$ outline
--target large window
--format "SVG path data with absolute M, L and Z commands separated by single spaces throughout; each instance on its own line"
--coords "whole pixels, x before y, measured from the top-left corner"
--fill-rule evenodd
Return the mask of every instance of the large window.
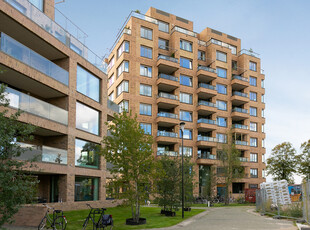
M 180 40 L 180 49 L 185 50 L 191 52 L 192 52 L 192 42 L 187 41 L 183 40 Z
M 221 110 L 227 111 L 227 102 L 225 101 L 217 100 L 216 104 L 218 109 Z
M 94 100 L 99 102 L 100 98 L 100 79 L 94 76 L 94 75 L 87 71 L 83 68 L 78 65 L 77 68 L 77 91 L 93 99 Z
M 147 96 L 152 96 L 152 86 L 141 84 L 140 85 L 140 95 Z
M 180 66 L 188 69 L 192 69 L 193 68 L 192 64 L 192 60 L 182 57 L 180 57 Z
M 227 135 L 226 134 L 218 133 L 217 132 L 216 137 L 219 143 L 227 143 Z
M 158 41 L 158 45 L 159 49 L 169 50 L 169 41 L 164 39 L 159 38 Z
M 140 33 L 141 31 L 141 37 L 144 38 L 151 40 L 152 40 L 152 30 L 144 27 L 141 27 Z
M 129 92 L 128 89 L 128 81 L 125 81 L 125 80 L 121 82 L 117 87 L 117 97 L 124 92 Z
M 257 114 L 257 108 L 255 107 L 250 107 L 250 116 L 255 116 L 256 118 Z
M 192 113 L 187 111 L 184 111 L 180 110 L 180 120 L 187 121 L 192 121 Z
M 152 125 L 148 123 L 140 123 L 140 127 L 143 129 L 145 134 L 151 135 L 152 133 Z
M 123 52 L 125 52 L 129 53 L 129 46 L 130 48 L 129 43 L 128 41 L 124 41 L 118 49 L 117 52 L 117 57 L 120 57 Z
M 115 76 L 116 75 L 112 74 L 109 79 L 108 87 L 112 86 L 115 81 Z
M 152 75 L 152 67 L 144 65 L 141 64 L 140 67 L 140 75 L 143 76 L 150 77 L 151 79 Z
M 119 111 L 120 113 L 124 111 L 128 112 L 129 110 L 129 104 L 128 100 L 124 100 L 122 101 L 118 104 L 119 106 Z
M 183 75 L 180 75 L 180 84 L 183 85 L 192 87 L 192 77 L 187 76 Z
M 78 102 L 76 102 L 76 128 L 96 135 L 99 135 L 99 112 L 89 107 Z
M 250 130 L 253 131 L 257 132 L 257 123 L 253 122 L 250 122 Z
M 250 85 L 253 86 L 257 86 L 257 78 L 252 76 L 250 76 Z
M 227 118 L 221 117 L 217 117 L 217 125 L 223 127 L 227 127 Z
M 257 64 L 255 62 L 251 62 L 250 60 L 249 65 L 249 69 L 253 71 L 257 71 Z
M 221 94 L 225 94 L 226 96 L 227 92 L 227 86 L 226 85 L 218 84 L 217 85 L 217 92 Z
M 227 62 L 227 54 L 219 51 L 216 51 L 216 59 L 223 62 Z
M 258 145 L 258 139 L 256 138 L 250 138 L 250 146 L 253 147 L 257 147 Z
M 164 32 L 169 33 L 169 24 L 165 22 L 161 21 L 158 21 L 158 27 L 159 31 L 160 31 Z
M 257 101 L 257 93 L 253 92 L 250 92 L 250 100 L 253 101 Z
M 108 97 L 109 100 L 114 101 L 115 97 L 114 92 L 114 90 Z
M 227 78 L 227 70 L 219 67 L 216 68 L 218 77 L 225 78 Z
M 184 134 L 183 138 L 186 139 L 192 139 L 192 130 L 190 129 L 184 129 Z M 180 129 L 179 134 L 180 138 L 182 138 L 182 132 Z
M 193 150 L 192 147 L 190 147 L 184 146 L 183 148 L 183 155 L 186 156 L 191 157 L 192 155 Z M 182 153 L 182 146 L 180 146 L 179 149 L 179 155 L 181 155 Z
M 41 11 L 43 12 L 44 0 L 29 0 L 30 4 L 31 3 Z
M 99 199 L 99 178 L 84 177 L 80 177 L 76 176 L 75 179 L 75 201 L 94 201 Z
M 180 92 L 180 102 L 190 104 L 194 103 L 193 102 L 193 98 L 192 94 L 189 94 Z
M 250 172 L 250 177 L 253 178 L 258 178 L 258 169 L 252 169 L 251 167 Z
M 129 72 L 129 62 L 127 61 L 123 61 L 117 69 L 117 77 L 118 77 L 124 72 Z
M 140 115 L 146 115 L 151 116 L 152 114 L 152 106 L 150 104 L 146 104 L 140 103 Z
M 258 154 L 256 153 L 250 153 L 250 162 L 258 162 Z
M 108 67 L 107 67 L 109 71 L 112 67 L 113 67 L 115 63 L 115 60 L 114 55 L 109 62 Z
M 78 166 L 93 168 L 99 168 L 99 159 L 100 159 L 98 154 L 99 152 L 99 148 L 98 144 L 93 143 L 78 139 L 75 139 L 75 165 Z
M 143 57 L 149 58 L 152 59 L 152 48 L 151 48 L 144 46 L 141 45 L 140 48 L 140 56 Z
M 206 59 L 205 52 L 203 51 L 198 50 L 198 60 L 200 60 L 205 61 Z

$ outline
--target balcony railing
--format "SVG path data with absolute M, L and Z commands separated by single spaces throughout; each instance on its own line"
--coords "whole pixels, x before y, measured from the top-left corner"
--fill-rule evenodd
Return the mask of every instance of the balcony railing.
M 178 115 L 173 113 L 164 112 L 160 112 L 156 115 L 159 117 L 165 117 L 174 119 L 178 119 Z
M 231 78 L 233 79 L 237 79 L 243 81 L 248 82 L 248 79 L 244 77 L 236 75 L 235 75 Z
M 176 31 L 182 33 L 193 37 L 197 37 L 197 33 L 192 31 L 190 31 L 186 29 L 176 26 L 174 26 L 171 31 L 171 34 Z
M 37 162 L 43 162 L 59 164 L 67 164 L 67 151 L 62 149 L 55 148 L 46 146 L 39 146 L 33 145 L 17 142 L 23 149 L 24 147 L 24 152 L 19 156 L 14 158 L 14 159 L 19 160 L 33 160 Z
M 164 55 L 159 55 L 158 58 L 159 61 L 161 59 L 169 61 L 176 63 L 178 63 L 178 59 L 173 57 L 171 57 Z
M 247 93 L 243 93 L 238 91 L 233 91 L 233 95 L 244 97 L 248 98 L 248 94 Z
M 241 145 L 246 146 L 248 145 L 248 142 L 246 141 L 235 140 L 235 144 L 237 145 Z
M 174 151 L 157 151 L 157 156 L 161 156 L 165 155 L 168 156 L 178 156 L 178 152 Z
M 227 43 L 217 40 L 212 38 L 212 39 L 209 40 L 207 44 L 207 46 L 211 44 L 214 44 L 224 47 L 231 49 L 231 53 L 236 55 L 237 54 L 237 50 L 236 46 L 233 46 Z
M 239 161 L 242 162 L 248 162 L 248 158 L 244 157 L 239 157 Z
M 200 87 L 209 89 L 214 90 L 216 90 L 216 87 L 212 85 L 204 83 L 199 83 L 198 85 L 199 89 Z
M 244 54 L 258 58 L 259 58 L 260 54 L 254 52 L 251 50 L 244 49 L 240 50 L 238 54 L 240 55 Z
M 107 104 L 108 104 L 108 108 L 115 112 L 116 113 L 123 112 L 119 110 L 121 109 L 120 108 L 119 105 L 118 105 L 112 101 L 108 99 Z
M 242 129 L 248 129 L 248 126 L 247 125 L 237 124 L 233 124 L 232 126 L 233 128 Z
M 214 103 L 202 100 L 199 100 L 198 103 L 198 105 L 202 105 L 212 107 L 216 107 L 216 104 Z
M 204 46 L 207 47 L 207 42 L 200 40 L 198 40 L 198 45 Z
M 216 142 L 218 142 L 218 139 L 213 137 L 204 136 L 198 135 L 197 140 L 200 141 Z
M 11 107 L 25 111 L 34 115 L 38 116 L 54 121 L 58 122 L 62 124 L 67 125 L 68 123 L 68 111 L 65 110 L 55 106 L 28 95 L 20 92 L 11 88 L 7 87 L 6 92 L 8 93 L 7 97 L 10 101 L 9 103 L 10 107 Z
M 216 160 L 216 158 L 217 160 L 216 155 L 213 155 L 208 153 L 198 153 L 198 159 L 207 159 Z
M 1 51 L 16 59 L 33 68 L 58 81 L 68 86 L 69 77 L 69 73 L 65 70 L 60 67 L 49 60 L 38 54 L 32 50 L 13 39 L 7 35 L 1 32 L 1 40 L 0 47 Z
M 247 109 L 239 108 L 240 107 L 236 107 L 232 109 L 232 112 L 236 112 L 243 113 L 247 114 L 248 112 L 248 110 Z
M 172 94 L 161 92 L 157 95 L 159 96 L 157 97 L 170 99 L 174 100 L 178 100 L 178 96 Z
M 90 50 L 81 42 L 66 30 L 50 18 L 29 2 L 26 0 L 4 0 L 19 11 L 35 23 L 71 49 L 91 63 L 99 69 L 105 73 L 107 73 L 107 64 L 103 62 L 102 58 L 100 58 L 94 53 Z M 65 23 L 67 24 L 67 20 Z
M 163 78 L 169 80 L 175 81 L 178 82 L 179 81 L 178 77 L 170 75 L 164 74 L 163 75 L 162 73 L 158 75 L 158 78 Z
M 204 70 L 209 72 L 216 73 L 216 70 L 212 68 L 205 66 L 203 66 L 199 65 L 198 68 L 198 70 Z
M 178 136 L 178 134 L 173 132 L 163 131 L 158 130 L 157 135 L 158 136 L 170 137 L 177 138 Z
M 201 119 L 198 119 L 197 123 L 201 123 L 208 124 L 216 125 L 218 123 L 214 120 L 207 119 L 203 118 L 199 118 Z

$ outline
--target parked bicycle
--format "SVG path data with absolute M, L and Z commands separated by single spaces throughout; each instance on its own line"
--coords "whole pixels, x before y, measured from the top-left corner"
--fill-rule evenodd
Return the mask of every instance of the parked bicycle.
M 55 210 L 55 208 L 53 208 L 47 205 L 48 204 L 43 204 L 46 208 L 47 206 L 47 210 L 45 214 L 38 227 L 38 230 L 46 229 L 51 228 L 54 230 L 65 230 L 67 225 L 67 221 L 64 215 L 62 210 Z M 51 218 L 50 211 L 51 210 L 53 210 L 53 214 Z
M 107 215 L 104 214 L 105 208 L 94 208 L 89 204 L 85 204 L 91 209 L 90 211 L 84 222 L 83 226 L 83 230 L 85 230 L 87 226 L 90 219 L 93 225 L 93 230 L 96 230 L 107 229 L 109 225 L 110 226 L 110 230 L 113 228 L 113 222 L 112 215 L 107 214 Z M 96 216 L 100 215 L 99 216 L 99 217 Z

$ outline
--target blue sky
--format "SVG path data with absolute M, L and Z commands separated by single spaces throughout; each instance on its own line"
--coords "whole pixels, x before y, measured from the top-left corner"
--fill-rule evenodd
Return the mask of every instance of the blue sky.
M 266 93 L 265 97 L 266 107 L 265 115 L 266 119 L 265 131 L 267 136 L 266 141 L 267 156 L 274 146 L 285 141 L 290 141 L 299 152 L 300 143 L 310 139 L 310 76 L 308 68 L 310 64 L 308 56 L 310 52 L 310 1 L 304 0 L 287 1 L 283 0 L 218 0 L 214 1 L 200 0 L 185 1 L 181 0 L 116 0 L 112 1 L 104 0 L 64 0 L 66 1 L 55 6 L 84 31 L 89 35 L 85 44 L 99 56 L 104 56 L 115 41 L 118 32 L 131 10 L 139 10 L 144 14 L 151 6 L 187 19 L 194 22 L 194 32 L 201 32 L 206 26 L 240 38 L 242 47 L 248 49 L 252 48 L 255 52 L 259 53 L 262 61 L 262 67 L 265 71 L 266 78 L 265 83 Z

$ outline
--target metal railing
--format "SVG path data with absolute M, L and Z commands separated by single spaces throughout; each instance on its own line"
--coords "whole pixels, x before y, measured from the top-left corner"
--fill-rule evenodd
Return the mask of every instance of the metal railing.
M 176 63 L 178 63 L 178 59 L 173 57 L 171 57 L 164 55 L 162 55 L 162 54 L 158 56 L 158 60 L 162 59 L 165 60 L 170 61 Z
M 201 153 L 199 154 L 198 152 L 198 159 L 207 159 L 216 160 L 216 158 L 217 160 L 216 155 L 214 155 L 207 153 Z
M 232 54 L 237 54 L 237 50 L 236 46 L 234 46 L 224 42 L 211 38 L 207 43 L 207 47 L 208 46 L 211 44 L 215 44 L 223 47 L 228 48 L 230 49 Z
M 255 52 L 250 49 L 251 50 L 243 49 L 239 51 L 238 55 L 240 55 L 244 54 L 258 58 L 259 58 L 260 54 L 259 54 Z
M 233 79 L 237 79 L 243 81 L 248 82 L 248 78 L 246 78 L 241 76 L 235 75 L 231 78 Z
M 232 124 L 233 129 L 234 128 L 243 129 L 248 129 L 248 126 L 247 125 L 237 124 Z
M 246 146 L 248 145 L 248 142 L 246 141 L 235 140 L 235 144 L 237 145 L 241 145 Z
M 232 110 L 232 112 L 236 112 L 243 113 L 247 114 L 248 112 L 248 110 L 246 109 L 241 108 L 237 107 L 234 107 Z
M 207 119 L 203 118 L 201 118 L 197 120 L 198 125 L 199 123 L 210 124 L 215 125 L 218 123 L 214 120 Z
M 207 47 L 207 42 L 200 40 L 198 40 L 198 45 L 204 46 Z
M 174 26 L 171 31 L 171 34 L 176 31 L 182 33 L 193 37 L 197 37 L 197 33 L 192 31 L 190 31 L 186 29 L 176 26 Z
M 157 156 L 161 156 L 165 155 L 168 156 L 178 156 L 178 152 L 174 151 L 157 151 Z
M 160 112 L 156 115 L 159 117 L 165 117 L 174 119 L 178 119 L 178 115 L 173 113 L 164 112 Z
M 233 91 L 233 95 L 244 97 L 248 98 L 248 94 L 247 93 L 243 93 L 238 91 Z
M 199 100 L 198 102 L 198 106 L 201 105 L 212 107 L 216 107 L 216 104 L 214 103 L 202 100 Z
M 159 99 L 160 98 L 165 98 L 174 100 L 178 100 L 178 96 L 172 94 L 161 92 L 158 94 Z
M 169 80 L 175 81 L 178 82 L 179 81 L 178 77 L 170 75 L 164 74 L 163 75 L 162 73 L 158 75 L 158 78 L 163 78 Z
M 158 130 L 157 135 L 158 136 L 170 137 L 177 138 L 178 136 L 178 134 L 173 132 L 165 131 Z
M 197 140 L 200 141 L 216 142 L 218 142 L 218 139 L 213 137 L 204 136 L 198 135 Z
M 212 85 L 204 83 L 199 83 L 198 86 L 198 88 L 202 87 L 203 88 L 214 90 L 216 90 L 216 87 Z
M 108 104 L 108 108 L 115 112 L 116 113 L 123 112 L 121 111 L 120 110 L 120 106 L 115 103 L 112 101 L 108 99 L 107 104 Z
M 197 71 L 202 70 L 208 71 L 209 72 L 216 73 L 216 70 L 212 68 L 205 66 L 203 66 L 199 65 Z

